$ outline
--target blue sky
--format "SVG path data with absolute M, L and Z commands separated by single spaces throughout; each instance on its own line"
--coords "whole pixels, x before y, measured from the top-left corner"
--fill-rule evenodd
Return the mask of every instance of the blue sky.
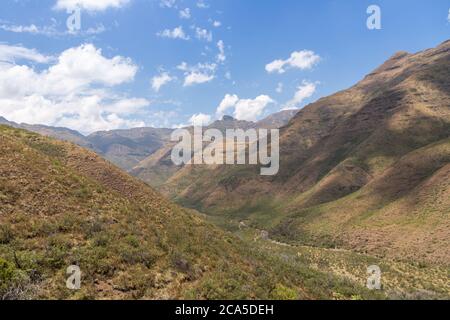
M 193 120 L 211 121 L 226 113 L 247 120 L 255 120 L 285 108 L 299 108 L 322 97 L 351 86 L 397 51 L 403 50 L 414 52 L 435 46 L 450 38 L 449 1 L 364 0 L 332 1 L 266 0 L 62 0 L 3 0 L 0 14 L 0 115 L 17 122 L 40 123 L 70 127 L 83 132 L 140 126 L 170 127 L 188 124 Z M 381 30 L 369 30 L 366 25 L 367 9 L 373 3 L 381 8 Z M 75 3 L 81 8 L 81 29 L 69 32 L 66 26 L 67 12 Z

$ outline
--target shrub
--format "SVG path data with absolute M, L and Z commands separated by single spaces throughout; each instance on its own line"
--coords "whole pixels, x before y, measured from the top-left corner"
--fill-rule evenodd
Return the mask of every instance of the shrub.
M 275 300 L 294 300 L 298 299 L 298 294 L 296 291 L 281 284 L 277 284 L 273 291 L 271 293 L 271 298 Z
M 12 229 L 9 225 L 0 225 L 0 244 L 9 244 L 14 239 L 14 235 Z

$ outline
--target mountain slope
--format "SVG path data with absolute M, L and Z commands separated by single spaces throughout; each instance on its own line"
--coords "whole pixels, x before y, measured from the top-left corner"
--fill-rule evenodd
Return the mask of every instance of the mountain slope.
M 42 125 L 32 125 L 23 123 L 21 124 L 9 121 L 2 117 L 0 117 L 0 124 L 7 125 L 16 128 L 24 129 L 33 132 L 46 136 L 54 138 L 59 140 L 71 142 L 81 146 L 87 148 L 94 150 L 95 146 L 84 136 L 78 132 L 67 128 L 59 127 L 54 127 Z
M 94 147 L 94 150 L 105 158 L 126 171 L 130 170 L 140 162 L 163 146 L 168 143 L 170 139 L 171 129 L 147 128 L 136 128 L 132 129 L 107 131 L 101 132 L 96 132 L 86 137 Z
M 0 259 L 0 298 L 9 299 L 20 298 L 69 299 L 96 298 L 120 299 L 141 298 L 280 298 L 284 291 L 297 298 L 327 298 L 337 293 L 348 296 L 355 294 L 364 297 L 381 297 L 349 281 L 323 274 L 302 264 L 294 268 L 280 260 L 266 257 L 239 240 L 202 221 L 198 215 L 170 203 L 146 185 L 123 172 L 91 152 L 74 145 L 50 139 L 22 130 L 0 125 Z M 65 287 L 67 266 L 76 264 L 82 270 L 82 286 L 80 291 L 70 291 Z
M 242 219 L 249 219 L 264 228 L 272 228 L 273 235 L 287 239 L 322 245 L 343 246 L 362 251 L 369 249 L 376 253 L 418 258 L 428 261 L 450 263 L 450 257 L 445 247 L 449 247 L 449 234 L 440 225 L 446 227 L 450 210 L 447 202 L 442 200 L 448 193 L 448 186 L 442 183 L 448 161 L 448 139 L 450 131 L 450 40 L 435 48 L 414 54 L 399 52 L 355 86 L 320 100 L 302 109 L 281 132 L 281 154 L 280 173 L 274 177 L 261 177 L 253 166 L 206 168 L 207 174 L 202 174 L 202 168 L 186 167 L 160 189 L 181 203 L 198 208 L 207 213 L 221 212 Z M 435 150 L 437 160 L 421 174 L 401 167 L 402 159 L 419 153 L 428 154 L 425 150 Z M 439 189 L 438 204 L 432 214 L 418 204 L 406 207 L 410 190 L 425 191 Z M 350 212 L 354 218 L 372 216 L 372 224 L 381 219 L 376 234 L 367 233 L 370 223 L 364 226 L 343 217 Z M 430 235 L 419 245 L 399 240 L 403 235 L 415 234 Z M 400 217 L 412 207 L 421 216 L 422 222 L 416 223 Z M 388 211 L 381 211 L 387 199 L 397 204 L 389 209 L 390 215 L 400 215 L 399 219 L 384 219 Z M 399 180 L 386 174 L 402 170 Z M 391 190 L 381 198 L 376 190 Z M 406 221 L 410 222 L 407 228 L 397 228 Z M 376 189 L 371 188 L 377 182 L 383 185 Z M 433 191 L 427 197 L 436 197 Z
M 284 110 L 273 114 L 268 116 L 265 118 L 257 122 L 256 127 L 260 128 L 269 129 L 274 128 L 274 129 L 283 127 L 289 123 L 289 122 L 299 111 L 298 109 L 295 109 L 291 110 Z

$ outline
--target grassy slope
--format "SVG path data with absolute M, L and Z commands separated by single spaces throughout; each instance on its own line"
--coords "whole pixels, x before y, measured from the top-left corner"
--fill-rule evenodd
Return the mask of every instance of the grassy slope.
M 381 298 L 384 294 L 370 292 L 354 281 L 312 269 L 306 264 L 291 265 L 276 257 L 266 257 L 265 252 L 253 247 L 203 221 L 195 212 L 188 212 L 166 201 L 145 184 L 134 179 L 93 153 L 71 144 L 60 142 L 21 130 L 0 125 L 0 252 L 0 298 L 36 298 L 55 299 L 112 298 L 116 299 L 159 298 L 332 298 L 337 295 L 345 297 Z M 65 287 L 66 269 L 71 264 L 80 265 L 83 275 L 81 291 L 70 291 Z

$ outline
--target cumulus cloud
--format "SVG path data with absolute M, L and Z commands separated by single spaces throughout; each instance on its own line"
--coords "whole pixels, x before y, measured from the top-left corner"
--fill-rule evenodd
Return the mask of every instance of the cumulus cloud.
M 197 114 L 195 114 L 189 119 L 189 123 L 192 125 L 197 126 L 206 126 L 210 124 L 212 120 L 212 117 L 209 115 L 201 113 Z
M 55 7 L 58 10 L 72 10 L 78 8 L 84 9 L 91 12 L 96 11 L 103 11 L 109 8 L 120 8 L 124 6 L 130 2 L 130 0 L 57 0 Z
M 212 81 L 214 78 L 214 76 L 209 74 L 198 72 L 193 72 L 189 74 L 185 77 L 184 87 L 185 86 L 191 86 L 196 84 L 200 84 Z
M 265 68 L 268 73 L 274 73 L 276 72 L 281 74 L 285 72 L 288 68 L 294 68 L 303 70 L 310 69 L 316 65 L 320 60 L 320 56 L 309 50 L 301 50 L 303 51 L 293 52 L 289 58 L 285 60 L 275 60 L 271 63 L 267 64 Z
M 31 49 L 4 45 L 0 46 L 0 55 L 3 61 L 0 65 L 0 115 L 12 121 L 55 126 L 66 126 L 85 133 L 100 130 L 105 130 L 135 126 L 143 126 L 143 122 L 133 117 L 133 113 L 141 111 L 151 103 L 145 99 L 127 97 L 116 92 L 113 87 L 132 81 L 136 75 L 137 67 L 130 59 L 119 56 L 108 58 L 103 55 L 101 50 L 89 43 L 63 51 L 56 59 L 51 59 Z M 42 64 L 39 72 L 29 65 L 30 61 Z M 23 64 L 17 64 L 19 60 L 23 60 Z
M 167 84 L 175 79 L 175 78 L 169 75 L 169 73 L 165 72 L 163 72 L 158 75 L 153 77 L 151 81 L 151 83 L 152 87 L 155 92 L 159 92 L 160 88 Z
M 238 101 L 239 101 L 239 97 L 236 95 L 234 95 L 226 94 L 224 98 L 219 105 L 217 109 L 216 114 L 218 118 L 222 118 L 228 109 L 233 108 L 234 108 Z
M 184 80 L 184 87 L 210 82 L 215 78 L 215 74 L 217 67 L 217 65 L 213 63 L 211 64 L 207 63 L 203 64 L 200 63 L 194 66 L 189 66 L 186 62 L 182 62 L 177 68 L 184 72 L 185 79 Z
M 296 92 L 294 96 L 291 100 L 287 102 L 284 108 L 284 110 L 296 109 L 300 107 L 300 106 L 304 100 L 310 97 L 315 93 L 316 89 L 316 83 L 312 83 L 307 81 L 303 81 L 302 83 L 303 84 L 298 87 Z
M 253 99 L 239 99 L 238 95 L 233 95 L 227 94 L 222 101 L 218 107 L 216 113 L 217 117 L 222 117 L 228 109 L 234 109 L 233 115 L 237 120 L 255 121 L 262 115 L 268 105 L 275 102 L 272 98 L 266 95 L 261 95 Z
M 166 29 L 157 33 L 157 36 L 165 38 L 176 39 L 188 40 L 190 39 L 188 35 L 186 35 L 182 27 L 183 26 L 180 26 L 173 29 L 174 30 Z

